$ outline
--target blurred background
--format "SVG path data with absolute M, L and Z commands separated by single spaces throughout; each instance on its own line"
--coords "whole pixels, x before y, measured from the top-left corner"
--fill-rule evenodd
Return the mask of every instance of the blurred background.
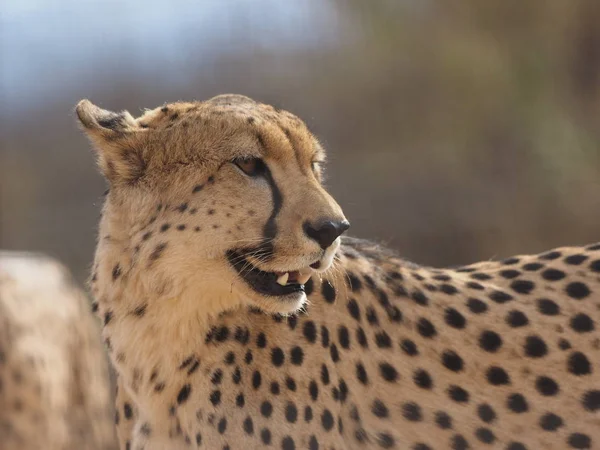
M 458 2 L 423 0 L 203 0 L 122 1 L 110 0 L 3 0 L 0 13 L 0 249 L 41 250 L 64 261 L 82 282 L 87 276 L 92 259 L 104 181 L 96 172 L 90 147 L 76 125 L 72 107 L 85 97 L 106 108 L 134 113 L 176 100 L 206 99 L 220 93 L 242 93 L 302 116 L 329 150 L 328 186 L 353 224 L 352 234 L 382 241 L 417 263 L 444 266 L 600 240 L 600 2 L 596 0 L 465 0 Z

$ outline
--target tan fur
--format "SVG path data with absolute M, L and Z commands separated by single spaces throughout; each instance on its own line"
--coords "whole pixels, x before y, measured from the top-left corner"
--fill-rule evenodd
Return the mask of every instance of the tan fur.
M 113 425 L 113 409 L 110 398 L 106 355 L 98 338 L 100 330 L 89 309 L 89 304 L 81 291 L 74 286 L 67 271 L 54 261 L 37 256 L 0 252 L 0 447 L 4 450 L 73 450 L 77 449 L 108 450 L 116 447 Z
M 600 423 L 594 400 L 600 383 L 598 319 L 600 247 L 560 249 L 556 259 L 528 255 L 513 263 L 486 263 L 463 270 L 436 270 L 414 266 L 377 247 L 350 240 L 340 247 L 339 239 L 324 252 L 303 232 L 303 223 L 323 216 L 343 218 L 340 208 L 322 187 L 320 168 L 311 163 L 324 159 L 322 148 L 303 123 L 292 114 L 231 94 L 200 103 L 175 103 L 148 112 L 133 121 L 124 112 L 121 119 L 82 101 L 77 112 L 97 149 L 100 166 L 112 185 L 103 212 L 92 283 L 111 356 L 119 375 L 119 433 L 122 449 L 247 448 L 414 448 L 470 448 L 551 449 L 585 444 L 585 438 L 600 446 Z M 308 303 L 303 296 L 288 301 L 257 294 L 237 275 L 225 257 L 227 250 L 258 244 L 276 204 L 267 180 L 245 176 L 231 161 L 242 156 L 263 158 L 283 198 L 276 220 L 273 258 L 251 260 L 263 270 L 280 272 L 302 268 L 318 260 L 326 262 L 307 284 Z M 569 357 L 581 351 L 592 365 L 590 374 L 569 373 Z M 536 389 L 536 379 L 548 375 L 561 387 L 556 395 L 541 395 Z M 548 355 L 527 357 L 524 347 L 531 335 L 544 341 Z M 550 412 L 560 415 L 565 423 L 554 433 L 540 428 L 541 416 Z M 490 366 L 499 366 L 509 374 L 509 384 L 491 385 L 486 379 Z M 546 296 L 560 306 L 560 314 L 551 316 L 539 313 L 537 303 Z M 506 319 L 513 309 L 526 314 L 528 324 L 511 328 Z M 476 411 L 484 403 L 491 405 L 497 417 L 489 423 L 483 422 Z M 593 330 L 578 331 L 571 321 L 582 313 L 593 323 Z M 490 335 L 486 331 L 498 333 L 502 343 L 491 351 L 481 347 Z M 452 400 L 448 392 L 455 385 L 468 392 L 468 401 Z M 441 410 L 453 418 L 449 429 L 435 424 Z M 472 312 L 468 303 L 476 298 L 486 304 L 486 312 Z M 549 266 L 565 274 L 553 280 L 540 277 Z M 570 289 L 571 283 L 582 283 L 589 292 L 583 299 L 572 298 L 582 292 Z M 539 260 L 545 267 L 529 272 L 523 264 Z M 565 262 L 569 254 L 583 254 L 578 265 Z M 507 279 L 502 270 L 515 267 L 517 274 Z M 418 348 L 418 354 L 408 356 L 409 340 Z M 519 283 L 514 280 L 534 282 L 527 293 Z M 510 296 L 510 301 L 494 299 L 497 291 Z M 519 412 L 521 397 L 526 397 L 527 411 Z M 559 339 L 568 341 L 570 348 L 560 349 Z

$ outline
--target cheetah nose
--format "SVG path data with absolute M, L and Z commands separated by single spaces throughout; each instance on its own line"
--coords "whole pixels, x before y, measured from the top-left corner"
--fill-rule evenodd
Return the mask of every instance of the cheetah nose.
M 316 241 L 322 249 L 326 249 L 344 232 L 349 229 L 350 224 L 346 219 L 340 220 L 332 220 L 326 219 L 320 221 L 314 226 L 308 222 L 304 222 L 304 230 L 307 236 Z

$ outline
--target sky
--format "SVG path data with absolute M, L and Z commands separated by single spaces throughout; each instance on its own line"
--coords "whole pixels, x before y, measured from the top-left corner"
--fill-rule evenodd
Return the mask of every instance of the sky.
M 337 21 L 334 6 L 326 0 L 171 0 L 167 1 L 63 0 L 3 0 L 0 15 L 0 108 L 12 108 L 59 97 L 64 91 L 92 77 L 102 78 L 104 73 L 125 72 L 156 74 L 164 67 L 169 67 L 169 82 L 185 82 L 190 73 L 186 68 L 209 64 L 217 58 L 249 48 L 271 51 L 318 48 L 335 41 Z

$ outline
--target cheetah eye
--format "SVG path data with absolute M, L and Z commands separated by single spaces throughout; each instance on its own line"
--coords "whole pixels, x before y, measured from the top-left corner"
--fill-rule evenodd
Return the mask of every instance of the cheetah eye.
M 263 160 L 259 158 L 236 158 L 233 162 L 236 166 L 246 174 L 253 177 L 262 175 L 266 170 L 266 166 Z

